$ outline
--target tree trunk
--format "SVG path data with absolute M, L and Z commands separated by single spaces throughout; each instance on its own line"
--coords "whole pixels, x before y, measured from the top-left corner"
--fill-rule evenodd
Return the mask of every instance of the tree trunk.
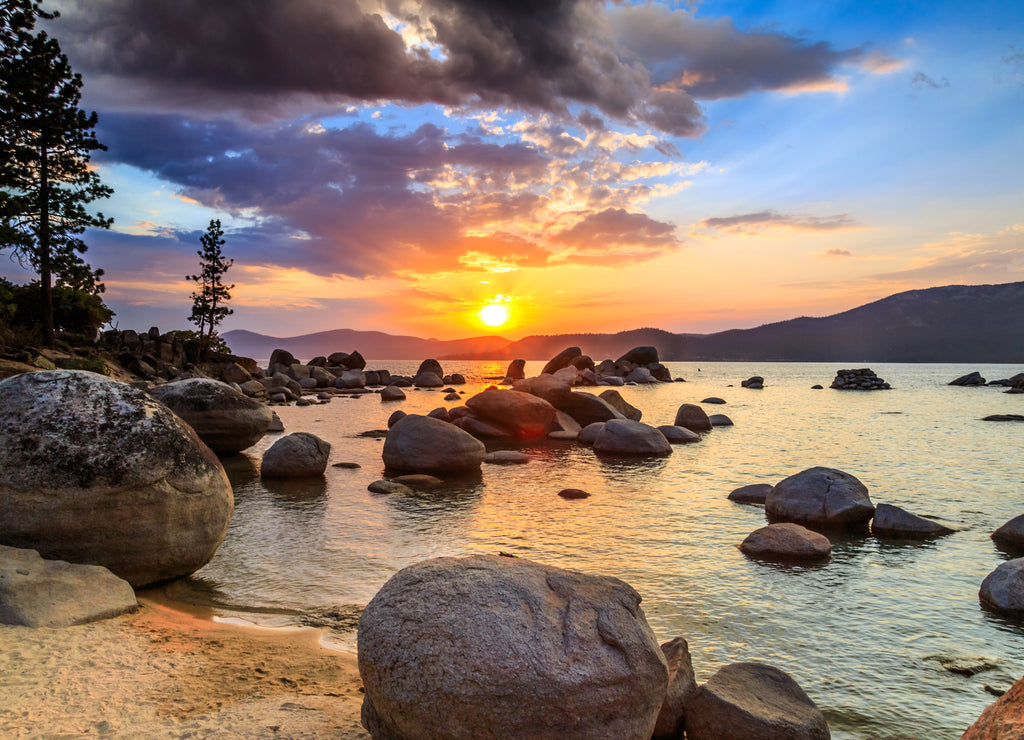
M 38 232 L 38 249 L 41 293 L 41 304 L 43 343 L 51 347 L 55 342 L 54 319 L 52 297 L 52 272 L 50 239 L 49 182 L 48 153 L 45 142 L 40 147 L 40 174 L 39 178 L 40 220 Z

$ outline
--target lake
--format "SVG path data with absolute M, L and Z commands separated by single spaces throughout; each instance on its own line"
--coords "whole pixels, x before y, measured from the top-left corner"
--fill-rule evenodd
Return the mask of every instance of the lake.
M 660 642 L 678 635 L 687 638 L 699 682 L 728 662 L 756 660 L 772 664 L 790 673 L 825 713 L 835 739 L 902 734 L 930 740 L 957 738 L 994 699 L 983 686 L 1006 688 L 1024 673 L 1022 626 L 981 609 L 977 591 L 983 578 L 1005 559 L 988 538 L 993 530 L 1024 510 L 1024 424 L 979 421 L 991 413 L 1024 413 L 1024 395 L 1006 395 L 1000 387 L 950 388 L 948 380 L 977 369 L 989 380 L 1013 376 L 1020 366 L 871 364 L 894 390 L 862 393 L 827 389 L 840 365 L 801 363 L 665 363 L 682 382 L 619 388 L 650 425 L 672 424 L 677 407 L 717 395 L 728 402 L 704 410 L 728 415 L 736 426 L 712 430 L 700 443 L 675 447 L 671 457 L 627 463 L 601 461 L 589 448 L 569 442 L 524 446 L 533 459 L 523 466 L 483 466 L 482 480 L 439 491 L 402 495 L 373 495 L 366 486 L 382 477 L 381 440 L 357 435 L 382 428 L 394 410 L 424 414 L 446 403 L 441 392 L 407 389 L 407 401 L 383 404 L 375 394 L 308 407 L 276 407 L 288 432 L 310 431 L 333 444 L 330 462 L 358 462 L 360 469 L 328 468 L 324 480 L 267 484 L 258 477 L 258 460 L 280 434 L 269 435 L 244 455 L 226 461 L 237 506 L 225 541 L 210 565 L 169 589 L 171 598 L 214 605 L 219 612 L 269 624 L 353 622 L 362 607 L 397 569 L 426 558 L 507 551 L 536 561 L 625 580 L 642 593 L 645 615 Z M 736 548 L 746 535 L 765 524 L 763 509 L 729 502 L 729 491 L 749 483 L 769 483 L 818 465 L 842 469 L 863 481 L 874 501 L 961 523 L 967 530 L 923 543 L 888 543 L 868 536 L 832 537 L 834 555 L 824 567 L 780 566 L 750 561 Z M 464 399 L 504 375 L 507 362 L 450 362 L 443 369 L 465 374 Z M 971 678 L 946 671 L 940 658 L 985 658 L 996 666 Z M 419 362 L 379 361 L 367 366 L 412 375 Z M 563 500 L 556 492 L 572 486 L 592 493 L 586 500 Z M 764 390 L 742 389 L 739 382 L 755 374 L 766 377 Z M 331 639 L 354 650 L 355 633 L 340 631 Z M 526 375 L 538 374 L 544 362 L 529 362 Z

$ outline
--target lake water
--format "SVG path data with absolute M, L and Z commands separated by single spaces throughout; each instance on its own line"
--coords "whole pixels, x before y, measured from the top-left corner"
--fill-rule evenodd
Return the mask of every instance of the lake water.
M 1023 626 L 983 611 L 976 596 L 982 579 L 1005 559 L 988 539 L 993 530 L 1024 510 L 1024 424 L 981 422 L 990 413 L 1024 413 L 1024 395 L 1007 395 L 999 388 L 949 388 L 948 381 L 975 368 L 991 381 L 1022 371 L 1018 366 L 871 365 L 894 389 L 864 394 L 827 389 L 839 365 L 798 363 L 666 363 L 681 382 L 619 389 L 651 425 L 671 424 L 678 406 L 718 395 L 728 404 L 704 409 L 729 415 L 736 426 L 716 429 L 698 443 L 675 447 L 671 457 L 628 463 L 607 463 L 574 442 L 523 447 L 533 459 L 525 466 L 483 466 L 481 482 L 410 496 L 371 494 L 366 486 L 383 475 L 380 440 L 356 435 L 384 427 L 393 410 L 424 414 L 446 404 L 438 391 L 407 389 L 407 401 L 381 404 L 378 396 L 338 397 L 327 405 L 276 408 L 288 432 L 310 431 L 333 444 L 330 462 L 358 462 L 358 470 L 329 467 L 323 481 L 268 484 L 258 478 L 258 460 L 280 434 L 269 435 L 244 455 L 227 462 L 237 505 L 225 542 L 209 565 L 169 590 L 172 598 L 212 604 L 222 611 L 271 624 L 295 623 L 318 613 L 353 619 L 384 582 L 400 568 L 426 558 L 506 551 L 544 563 L 623 579 L 640 591 L 647 620 L 661 642 L 680 634 L 688 640 L 698 680 L 705 680 L 726 662 L 765 661 L 789 672 L 824 711 L 836 739 L 902 734 L 929 740 L 956 739 L 994 698 L 982 686 L 1006 688 L 1024 673 Z M 818 464 L 845 470 L 867 485 L 872 499 L 961 523 L 969 529 L 921 544 L 891 544 L 869 537 L 833 538 L 833 559 L 820 567 L 780 566 L 748 561 L 736 547 L 748 533 L 765 524 L 763 509 L 729 502 L 727 493 L 744 484 L 773 482 Z M 508 363 L 446 362 L 444 371 L 466 374 L 465 398 L 484 389 Z M 971 678 L 942 669 L 939 657 L 983 657 L 997 666 Z M 371 362 L 399 374 L 413 374 L 418 362 Z M 569 486 L 590 491 L 589 499 L 565 501 L 556 492 Z M 767 380 L 763 391 L 740 388 L 740 381 L 757 373 Z M 353 631 L 334 638 L 351 648 Z M 527 364 L 527 375 L 539 373 L 542 361 Z

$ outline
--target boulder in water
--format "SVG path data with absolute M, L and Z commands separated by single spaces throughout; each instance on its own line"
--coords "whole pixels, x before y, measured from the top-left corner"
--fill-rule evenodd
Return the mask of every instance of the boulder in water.
M 365 690 L 362 723 L 377 738 L 449 738 L 500 737 L 557 740 L 572 737 L 594 740 L 649 740 L 666 693 L 668 674 L 665 658 L 639 607 L 640 597 L 629 585 L 615 578 L 586 575 L 517 558 L 478 555 L 464 558 L 437 558 L 406 567 L 386 582 L 362 612 L 358 632 L 358 663 Z
M 831 552 L 831 544 L 827 537 L 794 523 L 776 523 L 756 530 L 746 537 L 738 548 L 747 556 L 754 559 L 780 561 L 813 561 L 829 559 Z
M 993 532 L 991 538 L 999 549 L 1012 555 L 1024 555 L 1024 513 L 1008 521 Z
M 593 445 L 595 452 L 612 456 L 665 456 L 672 453 L 672 447 L 662 433 L 656 428 L 641 422 L 624 419 L 612 419 L 605 423 L 595 438 Z
M 1016 617 L 1024 617 L 1024 558 L 1017 558 L 1002 563 L 983 580 L 979 593 L 979 598 L 984 605 L 1000 613 Z
M 278 439 L 263 455 L 261 467 L 261 478 L 301 478 L 322 476 L 325 472 L 331 447 L 330 443 L 310 433 L 296 432 Z
M 771 522 L 793 522 L 814 527 L 836 528 L 865 526 L 874 514 L 875 508 L 869 498 L 867 488 L 854 476 L 839 470 L 815 466 L 787 478 L 775 485 L 765 501 L 767 519 Z
M 409 414 L 396 422 L 389 430 L 384 443 L 382 455 L 385 466 L 397 470 L 438 474 L 479 470 L 486 451 L 482 442 L 454 424 L 447 423 L 431 417 Z M 457 421 L 462 422 L 471 417 L 463 417 Z
M 711 421 L 706 413 L 700 406 L 693 404 L 682 404 L 678 409 L 675 418 L 674 424 L 697 433 L 702 433 L 712 431 L 712 426 Z

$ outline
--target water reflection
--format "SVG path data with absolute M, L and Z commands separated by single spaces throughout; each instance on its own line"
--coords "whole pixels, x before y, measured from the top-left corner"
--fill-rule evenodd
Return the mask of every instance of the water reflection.
M 307 511 L 311 504 L 316 504 L 318 509 L 322 509 L 326 503 L 328 486 L 325 476 L 289 479 L 284 478 L 262 479 L 262 486 L 273 495 L 273 501 L 285 508 L 300 508 Z

